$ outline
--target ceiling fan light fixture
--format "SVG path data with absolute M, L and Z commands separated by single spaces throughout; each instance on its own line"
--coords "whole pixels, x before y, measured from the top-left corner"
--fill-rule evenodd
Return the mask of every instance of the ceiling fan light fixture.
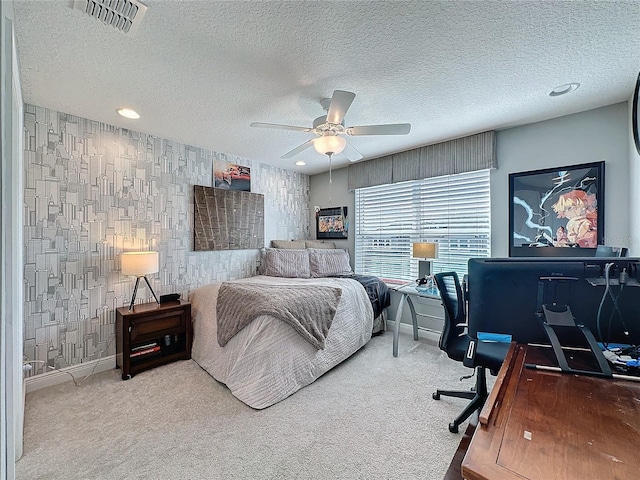
M 341 153 L 345 149 L 346 145 L 346 140 L 342 137 L 335 135 L 327 135 L 314 139 L 313 144 L 315 150 L 319 153 L 325 155 L 333 154 L 333 155 Z

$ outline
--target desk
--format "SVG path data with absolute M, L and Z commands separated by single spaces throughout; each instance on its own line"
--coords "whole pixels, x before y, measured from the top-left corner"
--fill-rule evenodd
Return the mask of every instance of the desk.
M 442 322 L 444 313 L 440 298 L 435 290 L 428 292 L 422 292 L 416 289 L 415 283 L 396 286 L 390 286 L 390 289 L 401 294 L 395 317 L 393 335 L 393 356 L 398 357 L 398 341 L 400 325 L 405 304 L 409 306 L 413 331 L 414 340 L 418 340 L 418 317 L 425 317 L 431 320 L 434 325 L 430 330 L 435 330 L 435 324 Z M 411 296 L 416 296 L 418 305 L 423 311 L 417 311 Z M 433 303 L 432 305 L 420 303 L 420 300 Z M 433 310 L 434 307 L 437 311 L 437 316 Z M 440 324 L 438 330 L 443 330 Z
M 640 383 L 628 380 L 617 380 L 542 371 L 525 368 L 525 363 L 554 366 L 553 354 L 547 349 L 515 344 L 509 350 L 491 393 L 480 415 L 479 422 L 462 465 L 462 477 L 467 480 L 518 480 L 627 479 L 636 478 L 640 469 L 640 453 L 638 442 L 640 435 Z

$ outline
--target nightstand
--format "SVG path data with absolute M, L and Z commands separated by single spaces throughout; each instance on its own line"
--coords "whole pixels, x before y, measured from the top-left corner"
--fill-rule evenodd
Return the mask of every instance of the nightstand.
M 192 333 L 191 304 L 183 301 L 177 301 L 159 305 L 155 303 L 151 303 L 136 305 L 129 311 L 128 307 L 121 307 L 116 310 L 116 366 L 122 369 L 122 380 L 129 379 L 135 374 L 148 369 L 182 359 L 187 359 L 191 358 Z
M 413 334 L 414 340 L 418 341 L 418 326 L 419 328 L 418 316 L 422 321 L 421 327 L 433 332 L 441 333 L 444 323 L 444 312 L 439 294 L 437 289 L 422 289 L 418 290 L 415 283 L 389 287 L 401 295 L 396 312 L 393 333 L 393 356 L 398 357 L 398 344 L 399 330 L 405 303 L 409 306 L 413 330 Z

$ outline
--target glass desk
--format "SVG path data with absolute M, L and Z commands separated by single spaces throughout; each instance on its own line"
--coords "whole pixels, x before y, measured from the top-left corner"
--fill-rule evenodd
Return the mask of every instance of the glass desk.
M 393 334 L 393 356 L 398 357 L 398 341 L 400 324 L 405 304 L 409 307 L 413 329 L 413 334 L 414 340 L 418 340 L 418 324 L 417 317 L 424 314 L 417 312 L 411 296 L 414 296 L 433 299 L 440 299 L 438 290 L 434 287 L 429 288 L 417 287 L 414 281 L 407 284 L 389 286 L 390 289 L 401 294 L 396 313 L 395 318 Z

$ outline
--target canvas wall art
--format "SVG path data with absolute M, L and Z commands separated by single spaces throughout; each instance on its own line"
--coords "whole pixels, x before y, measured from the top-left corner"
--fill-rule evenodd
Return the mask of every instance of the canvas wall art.
M 198 185 L 194 185 L 194 251 L 259 249 L 264 247 L 264 195 L 242 191 L 227 190 Z
M 214 160 L 213 175 L 213 181 L 214 187 L 228 190 L 251 191 L 251 173 L 249 167 L 218 160 Z
M 604 161 L 586 164 L 510 174 L 509 176 L 510 206 L 509 230 L 510 234 L 510 256 L 592 256 L 597 246 L 603 243 L 604 233 Z

